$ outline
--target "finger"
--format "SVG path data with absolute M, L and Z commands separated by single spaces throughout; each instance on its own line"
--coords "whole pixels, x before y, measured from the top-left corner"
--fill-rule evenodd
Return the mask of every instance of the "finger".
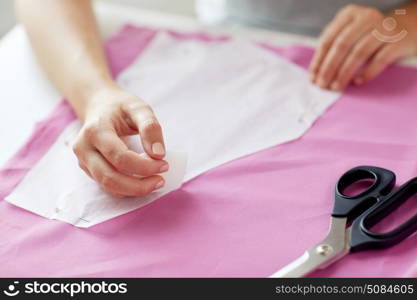
M 143 147 L 146 153 L 151 157 L 155 159 L 162 159 L 165 155 L 165 147 L 163 138 L 162 129 L 158 121 L 151 108 L 147 105 L 142 102 L 137 101 L 139 102 L 132 104 L 124 108 L 125 112 L 131 119 L 136 125 L 140 135 Z
M 339 90 L 343 90 L 349 83 L 355 74 L 359 69 L 383 44 L 383 43 L 375 38 L 372 34 L 368 34 L 368 35 L 360 40 L 353 48 L 349 53 L 347 57 L 343 62 L 337 73 L 334 80 L 330 85 L 330 89 L 338 91 Z
M 121 199 L 124 198 L 129 197 L 126 195 L 116 193 L 112 193 L 108 192 L 108 195 L 109 193 L 112 197 Z
M 145 176 L 148 176 L 168 171 L 168 162 L 161 160 L 156 160 L 139 155 L 137 152 L 130 150 L 127 146 L 116 133 L 114 130 L 109 129 L 107 130 L 102 130 L 98 132 L 93 140 L 93 143 L 96 148 L 116 170 L 128 174 L 133 174 Z
M 79 163 L 79 166 L 86 174 L 87 175 L 91 178 L 92 178 L 92 176 L 88 169 L 83 163 Z
M 326 56 L 323 61 L 318 72 L 317 79 L 317 84 L 322 88 L 328 88 L 329 83 L 332 81 L 340 66 L 343 61 L 353 46 L 363 36 L 365 32 L 369 30 L 369 27 L 365 25 L 361 22 L 353 22 L 341 32 L 332 45 Z
M 163 186 L 165 182 L 163 178 L 157 175 L 141 178 L 126 175 L 118 172 L 97 152 L 91 151 L 87 158 L 87 164 L 89 171 L 94 179 L 96 180 L 105 191 L 113 195 L 132 196 L 144 196 Z
M 372 58 L 367 66 L 356 76 L 354 80 L 355 84 L 360 85 L 365 83 L 373 79 L 377 76 L 391 64 L 400 59 L 401 59 L 401 54 L 398 48 L 391 44 L 387 45 L 385 44 Z
M 91 174 L 86 166 L 84 162 L 85 162 L 84 158 L 86 153 L 88 152 L 90 148 L 84 143 L 83 144 L 82 140 L 78 140 L 72 147 L 73 151 L 77 158 L 79 167 L 85 172 L 85 174 L 92 178 Z
M 330 24 L 326 26 L 319 39 L 319 44 L 317 48 L 310 64 L 309 70 L 311 75 L 311 80 L 314 81 L 319 69 L 319 67 L 331 46 L 333 42 L 344 27 L 348 25 L 353 19 L 350 14 L 343 13 L 341 14 L 339 13 Z
M 80 163 L 79 162 L 79 167 L 93 180 L 94 180 L 93 176 L 91 174 L 88 169 L 84 164 Z M 122 198 L 126 197 L 126 195 L 115 193 L 110 193 L 109 191 L 109 194 L 113 197 L 118 198 Z

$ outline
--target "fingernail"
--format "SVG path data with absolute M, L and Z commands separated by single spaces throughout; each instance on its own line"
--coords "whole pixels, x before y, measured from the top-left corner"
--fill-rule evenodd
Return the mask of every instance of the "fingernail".
M 340 88 L 340 84 L 338 82 L 334 82 L 332 83 L 330 88 L 332 89 L 330 90 L 338 91 Z
M 315 82 L 316 77 L 313 73 L 311 76 L 310 74 L 310 82 L 313 83 Z
M 322 88 L 325 88 L 326 86 L 326 85 L 323 79 L 321 78 L 319 78 L 317 82 L 318 86 Z
M 155 184 L 154 190 L 161 189 L 159 188 L 163 187 L 165 183 L 164 180 L 159 181 L 156 185 Z
M 162 165 L 159 171 L 161 172 L 159 173 L 162 173 L 168 171 L 169 167 L 170 166 L 166 163 L 167 164 Z
M 154 154 L 162 156 L 165 155 L 165 151 L 164 147 L 161 143 L 157 142 L 159 143 L 154 143 L 152 146 L 152 151 Z

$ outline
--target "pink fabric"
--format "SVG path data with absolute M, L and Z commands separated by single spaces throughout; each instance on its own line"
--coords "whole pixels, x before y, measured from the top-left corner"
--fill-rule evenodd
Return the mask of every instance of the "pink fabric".
M 333 202 L 333 191 L 335 182 L 343 172 L 357 165 L 369 164 L 388 168 L 397 173 L 399 183 L 417 175 L 417 120 L 417 71 L 410 68 L 393 66 L 374 81 L 362 88 L 350 87 L 339 101 L 326 112 L 303 137 L 298 140 L 271 148 L 215 168 L 187 183 L 180 189 L 143 208 L 88 229 L 82 229 L 56 221 L 48 220 L 13 206 L 0 200 L 0 276 L 255 276 L 267 276 L 297 257 L 326 234 Z M 311 276 L 417 276 L 417 234 L 396 246 L 389 249 L 352 254 L 325 270 L 317 272 Z M 38 125 L 31 139 L 0 172 L 0 199 L 9 194 L 30 168 L 47 150 L 62 130 L 75 117 L 66 102 L 62 102 L 47 120 Z M 156 31 L 128 26 L 107 43 L 107 51 L 112 70 L 116 75 L 139 55 Z M 311 49 L 300 47 L 282 49 L 261 45 L 305 67 L 313 54 Z M 206 42 L 212 39 L 203 34 L 175 34 L 180 39 L 196 38 Z

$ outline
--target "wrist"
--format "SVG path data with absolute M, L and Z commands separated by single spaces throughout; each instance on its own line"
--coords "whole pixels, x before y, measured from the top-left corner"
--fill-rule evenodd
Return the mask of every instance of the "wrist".
M 78 99 L 81 99 L 82 103 L 80 111 L 76 113 L 82 121 L 84 121 L 94 115 L 95 115 L 98 110 L 102 110 L 116 102 L 114 95 L 121 92 L 121 90 L 113 80 L 108 82 L 103 82 L 87 89 L 83 90 Z
M 401 36 L 404 32 L 404 40 L 408 43 L 405 43 L 409 46 L 407 50 L 408 55 L 417 55 L 417 33 L 416 26 L 415 14 L 412 10 L 408 9 L 397 9 L 387 13 L 385 21 L 389 18 L 391 18 L 395 21 L 391 24 L 388 19 L 387 25 L 392 27 L 388 33 L 391 35 L 396 35 Z

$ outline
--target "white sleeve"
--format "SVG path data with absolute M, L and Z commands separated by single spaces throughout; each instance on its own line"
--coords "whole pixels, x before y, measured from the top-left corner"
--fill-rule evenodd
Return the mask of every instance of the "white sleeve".
M 221 23 L 226 19 L 227 15 L 226 4 L 226 0 L 196 0 L 195 3 L 196 14 L 197 14 L 199 20 L 205 23 L 212 24 L 217 24 Z

